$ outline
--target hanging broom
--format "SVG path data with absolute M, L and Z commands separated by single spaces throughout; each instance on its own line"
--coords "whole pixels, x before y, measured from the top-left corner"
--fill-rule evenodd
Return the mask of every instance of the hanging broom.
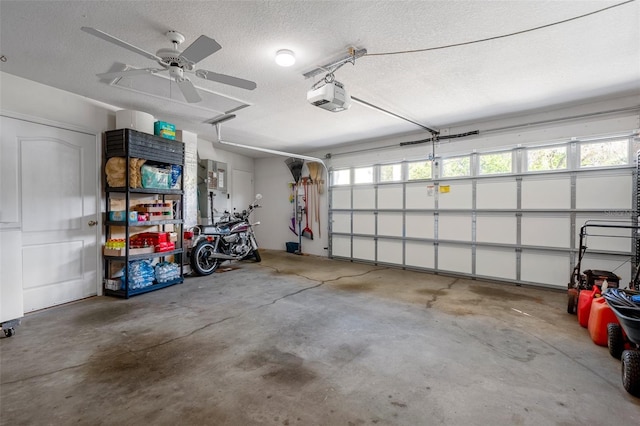
M 318 162 L 308 162 L 307 165 L 313 185 L 311 190 L 314 191 L 315 190 L 313 197 L 315 208 L 315 220 L 318 224 L 318 231 L 321 238 L 322 229 L 320 221 L 320 211 L 319 207 L 320 203 L 320 194 L 322 194 L 322 185 L 324 181 L 322 179 L 323 170 L 322 169 L 322 164 Z
M 309 205 L 308 200 L 308 191 L 307 193 L 308 185 L 308 180 L 307 176 L 302 178 L 302 183 L 304 187 L 304 194 L 305 208 L 304 206 L 306 221 L 306 225 L 302 232 L 302 236 L 313 240 L 313 230 L 309 227 L 308 210 Z

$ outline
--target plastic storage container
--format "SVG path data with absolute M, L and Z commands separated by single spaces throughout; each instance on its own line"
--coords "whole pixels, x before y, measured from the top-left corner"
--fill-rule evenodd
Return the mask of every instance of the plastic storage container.
M 579 324 L 583 327 L 587 328 L 588 326 L 592 303 L 595 297 L 595 295 L 600 293 L 600 288 L 594 285 L 591 290 L 581 290 L 578 297 L 578 302 L 577 315 Z
M 588 329 L 591 337 L 594 343 L 601 346 L 608 346 L 608 340 L 607 325 L 610 323 L 620 324 L 616 316 L 602 296 L 598 298 L 594 299 L 591 305 L 590 313 L 588 323 Z

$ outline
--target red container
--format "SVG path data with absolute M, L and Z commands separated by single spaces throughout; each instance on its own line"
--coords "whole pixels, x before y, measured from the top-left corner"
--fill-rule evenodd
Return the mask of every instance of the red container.
M 155 252 L 160 252 L 171 251 L 175 249 L 175 243 L 171 242 L 162 242 L 154 246 Z
M 595 295 L 600 293 L 600 289 L 595 284 L 591 291 L 587 290 L 581 290 L 578 297 L 578 302 L 577 315 L 579 324 L 583 327 L 587 328 L 589 320 L 591 309 L 592 303 L 594 299 Z
M 136 238 L 146 239 L 150 241 L 154 245 L 158 245 L 156 244 L 168 242 L 168 232 L 144 232 L 142 233 L 136 234 Z
M 607 325 L 610 323 L 620 324 L 617 318 L 602 296 L 593 300 L 591 307 L 588 323 L 588 329 L 591 337 L 595 344 L 602 346 L 608 346 L 608 338 Z

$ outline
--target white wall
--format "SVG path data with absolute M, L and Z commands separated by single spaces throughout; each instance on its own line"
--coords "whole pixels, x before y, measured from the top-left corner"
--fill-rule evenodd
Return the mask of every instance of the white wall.
M 254 174 L 254 183 L 256 180 L 254 169 L 254 159 L 243 155 L 219 149 L 216 145 L 215 147 L 212 142 L 198 137 L 198 155 L 201 160 L 207 159 L 216 161 L 226 163 L 227 167 L 227 193 L 216 191 L 216 196 L 214 200 L 214 208 L 221 212 L 225 210 L 232 211 L 234 206 L 240 210 L 248 206 L 236 206 L 231 196 L 234 190 L 233 170 L 238 170 Z M 264 211 L 259 209 L 252 216 L 252 221 L 259 220 L 264 221 Z M 253 200 L 256 193 L 261 192 L 255 186 L 251 194 L 243 194 L 244 199 Z M 260 237 L 258 238 L 259 244 L 262 246 Z M 263 200 L 262 205 L 267 200 Z
M 290 191 L 288 184 L 293 182 L 293 177 L 285 162 L 286 157 L 271 157 L 267 158 L 256 159 L 255 177 L 256 185 L 256 191 L 263 194 L 261 217 L 263 217 L 262 225 L 257 229 L 257 236 L 261 245 L 266 248 L 280 250 L 285 250 L 287 242 L 298 242 L 299 239 L 289 228 L 293 214 L 293 204 L 289 202 Z M 327 229 L 327 223 L 328 211 L 326 193 L 327 186 L 325 183 L 325 192 L 319 197 L 320 227 L 314 219 L 309 226 L 313 231 L 313 240 L 306 238 L 302 238 L 302 253 L 326 256 L 328 252 L 324 249 L 328 246 Z M 302 176 L 308 176 L 309 173 L 305 165 L 302 172 Z M 324 181 L 328 182 L 325 170 Z M 302 228 L 307 224 L 304 218 Z M 315 189 L 310 186 L 309 191 Z
M 66 124 L 98 134 L 111 129 L 115 128 L 115 112 L 118 108 L 64 91 L 5 73 L 0 72 L 0 108 L 3 112 L 21 114 L 45 120 Z

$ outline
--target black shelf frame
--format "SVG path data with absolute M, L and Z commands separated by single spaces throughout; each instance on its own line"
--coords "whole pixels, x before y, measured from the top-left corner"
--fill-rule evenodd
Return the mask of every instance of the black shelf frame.
M 107 187 L 105 192 L 124 193 L 142 194 L 163 195 L 183 195 L 184 191 L 180 189 L 143 188 L 137 188 L 115 187 Z
M 184 251 L 182 247 L 184 189 L 110 187 L 105 179 L 105 196 L 106 210 L 108 212 L 112 194 L 124 194 L 125 209 L 128 215 L 131 204 L 131 195 L 154 195 L 161 196 L 163 202 L 167 201 L 166 197 L 170 196 L 169 200 L 178 202 L 179 206 L 173 219 L 145 221 L 116 221 L 104 220 L 105 231 L 108 238 L 110 227 L 124 227 L 125 241 L 129 241 L 131 228 L 140 227 L 161 226 L 164 230 L 164 225 L 177 225 L 179 246 L 175 249 L 170 251 L 130 255 L 128 245 L 123 256 L 103 256 L 105 277 L 108 278 L 111 262 L 124 262 L 124 271 L 122 279 L 126 288 L 119 290 L 112 290 L 104 287 L 104 295 L 128 298 L 184 282 L 183 269 L 183 258 Z M 130 183 L 130 170 L 129 166 L 131 158 L 142 158 L 150 162 L 168 165 L 178 165 L 182 167 L 184 174 L 184 144 L 179 141 L 171 140 L 130 129 L 121 129 L 105 132 L 104 137 L 104 160 L 114 157 L 125 157 L 125 183 Z M 129 266 L 130 262 L 139 260 L 162 259 L 169 256 L 177 256 L 176 263 L 180 264 L 180 278 L 175 280 L 162 283 L 155 283 L 141 289 L 130 289 L 128 280 Z M 184 175 L 181 183 L 184 184 Z
M 170 219 L 166 220 L 144 221 L 128 221 L 130 222 L 122 221 L 105 221 L 105 224 L 111 226 L 118 226 L 125 227 L 123 226 L 135 227 L 139 227 L 156 226 L 170 224 L 182 224 L 183 221 L 180 219 Z

